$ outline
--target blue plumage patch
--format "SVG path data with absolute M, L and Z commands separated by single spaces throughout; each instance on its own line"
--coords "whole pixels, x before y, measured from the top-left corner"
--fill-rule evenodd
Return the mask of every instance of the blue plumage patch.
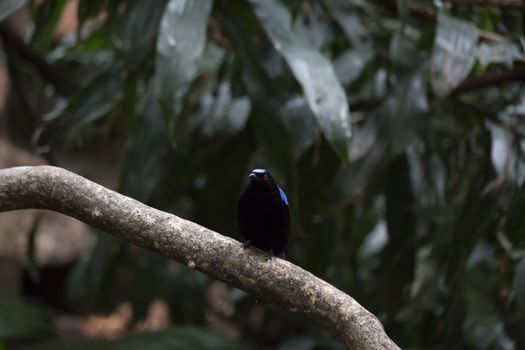
M 286 194 L 285 193 L 278 185 L 279 193 L 280 191 L 280 196 L 283 201 L 286 205 L 289 205 Z

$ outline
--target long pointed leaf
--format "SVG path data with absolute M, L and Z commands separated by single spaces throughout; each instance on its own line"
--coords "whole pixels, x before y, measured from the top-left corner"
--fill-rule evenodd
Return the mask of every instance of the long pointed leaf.
M 2 0 L 4 1 L 0 1 L 0 21 L 1 21 L 6 18 L 11 14 L 21 7 L 24 6 L 27 1 L 25 0 Z
M 191 84 L 198 74 L 199 60 L 204 52 L 206 41 L 206 28 L 212 4 L 212 0 L 170 0 L 161 20 L 159 36 L 157 41 L 156 72 L 155 76 L 156 92 L 163 102 L 163 105 L 167 105 L 172 113 L 176 115 L 181 111 L 182 101 Z
M 476 59 L 477 28 L 474 24 L 456 19 L 441 13 L 439 15 L 431 62 L 431 74 L 432 78 L 431 83 L 434 90 L 438 96 L 444 97 L 463 81 L 471 71 Z
M 274 47 L 284 57 L 298 81 L 302 87 L 309 105 L 317 119 L 324 135 L 342 159 L 348 159 L 348 149 L 351 132 L 350 114 L 346 95 L 342 86 L 336 76 L 331 62 L 317 50 L 313 44 L 309 43 L 306 37 L 301 33 L 293 30 L 291 16 L 287 8 L 276 0 L 251 0 L 255 12 Z

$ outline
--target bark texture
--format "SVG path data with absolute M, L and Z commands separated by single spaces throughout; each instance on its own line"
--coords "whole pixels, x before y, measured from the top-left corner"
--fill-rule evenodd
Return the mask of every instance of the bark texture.
M 299 312 L 322 324 L 338 337 L 351 349 L 399 349 L 386 334 L 379 320 L 351 297 L 296 265 L 281 259 L 265 259 L 263 254 L 251 249 L 243 249 L 240 242 L 168 213 L 157 210 L 63 169 L 49 166 L 11 168 L 0 170 L 0 212 L 20 209 L 41 208 L 56 211 L 76 218 L 115 236 L 173 259 L 252 294 L 265 302 L 274 304 L 292 312 Z

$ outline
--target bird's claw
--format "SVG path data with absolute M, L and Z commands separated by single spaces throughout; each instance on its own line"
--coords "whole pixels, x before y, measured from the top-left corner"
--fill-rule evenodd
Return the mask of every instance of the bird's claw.
M 272 251 L 265 251 L 265 261 L 269 261 L 272 260 L 273 256 L 273 255 Z
M 270 249 L 269 251 L 260 249 L 258 249 L 262 251 L 264 255 L 265 261 L 268 261 L 272 259 L 274 255 L 273 254 L 273 250 Z M 248 240 L 244 242 L 243 243 L 243 249 L 245 249 L 251 247 L 252 247 L 253 242 L 252 240 Z

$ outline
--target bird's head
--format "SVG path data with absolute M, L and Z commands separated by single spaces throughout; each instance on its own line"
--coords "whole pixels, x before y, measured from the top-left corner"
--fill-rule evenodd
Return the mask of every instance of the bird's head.
M 271 174 L 268 170 L 260 168 L 257 168 L 252 170 L 249 176 L 250 183 L 255 184 L 274 184 L 274 181 Z
M 288 200 L 284 192 L 277 184 L 274 180 L 271 174 L 268 170 L 260 168 L 255 168 L 257 169 L 253 169 L 249 176 L 250 186 L 254 186 L 259 188 L 263 188 L 268 191 L 272 192 L 277 190 L 283 202 L 288 206 Z

